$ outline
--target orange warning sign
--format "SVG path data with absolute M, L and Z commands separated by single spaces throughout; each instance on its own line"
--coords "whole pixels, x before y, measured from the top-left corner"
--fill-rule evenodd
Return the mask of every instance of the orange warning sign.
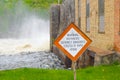
M 92 42 L 91 39 L 88 38 L 75 24 L 71 23 L 63 32 L 55 41 L 54 44 L 62 51 L 67 55 L 65 56 L 67 56 L 73 61 L 75 61 L 80 57 L 90 44 Z

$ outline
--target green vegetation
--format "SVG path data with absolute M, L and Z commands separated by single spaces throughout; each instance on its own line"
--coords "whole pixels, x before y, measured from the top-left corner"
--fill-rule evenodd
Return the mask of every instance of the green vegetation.
M 0 71 L 0 80 L 73 80 L 73 71 L 71 70 L 53 70 L 45 69 L 47 70 L 43 69 L 34 69 L 28 68 L 24 68 L 22 69 L 8 70 L 4 71 Z M 103 66 L 95 67 L 91 67 L 84 69 L 77 70 L 77 80 L 120 80 L 120 65 L 112 65 L 110 66 Z
M 42 8 L 43 10 L 43 8 L 46 9 L 50 9 L 48 8 L 52 5 L 50 4 L 57 4 L 58 2 L 58 0 L 0 0 L 0 10 L 3 9 L 9 9 L 15 7 L 15 4 L 19 1 L 23 2 L 24 3 L 33 9 L 38 9 Z M 60 4 L 62 1 L 63 0 L 60 0 Z
M 52 5 L 50 4 L 54 4 L 52 3 L 56 4 L 58 3 L 58 0 L 24 0 L 25 2 L 26 3 L 33 8 L 48 8 Z M 62 2 L 62 0 L 59 1 Z

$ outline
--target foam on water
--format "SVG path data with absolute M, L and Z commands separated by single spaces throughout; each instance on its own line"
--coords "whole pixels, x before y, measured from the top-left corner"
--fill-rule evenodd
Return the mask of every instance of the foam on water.
M 38 40 L 36 39 L 1 39 L 0 42 L 0 54 L 14 54 L 22 52 L 31 52 L 44 51 L 49 50 L 49 46 L 48 43 L 49 45 L 49 41 L 45 40 L 41 42 L 40 42 L 38 38 Z

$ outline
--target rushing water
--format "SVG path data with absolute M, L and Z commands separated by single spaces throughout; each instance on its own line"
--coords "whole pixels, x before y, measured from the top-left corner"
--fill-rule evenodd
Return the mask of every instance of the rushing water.
M 0 52 L 3 53 L 9 53 L 7 52 L 12 53 L 20 52 L 31 51 L 44 51 L 49 50 L 49 21 L 48 19 L 44 19 L 43 16 L 41 19 L 40 15 L 41 14 L 36 11 L 31 11 L 26 7 L 24 6 L 22 2 L 18 2 L 15 6 L 15 8 L 11 10 L 4 10 L 3 14 L 1 15 L 0 16 Z

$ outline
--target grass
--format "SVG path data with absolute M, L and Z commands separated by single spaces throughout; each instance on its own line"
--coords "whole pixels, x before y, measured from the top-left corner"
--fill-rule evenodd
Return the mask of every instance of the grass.
M 73 71 L 71 70 L 57 70 L 53 69 L 55 70 L 43 69 L 37 69 L 27 68 L 24 68 L 20 69 L 10 70 L 0 71 L 0 80 L 73 80 Z M 104 66 L 94 67 L 90 67 L 85 69 L 81 69 L 77 70 L 77 80 L 120 80 L 120 65 L 113 65 L 109 66 Z

